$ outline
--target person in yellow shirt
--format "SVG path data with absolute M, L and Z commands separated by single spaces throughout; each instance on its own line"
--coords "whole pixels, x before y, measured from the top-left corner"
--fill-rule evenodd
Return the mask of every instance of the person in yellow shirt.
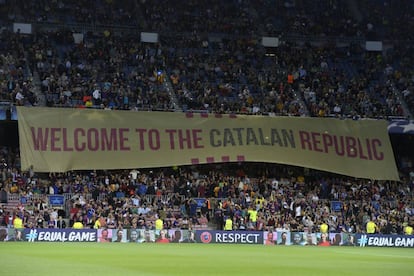
M 105 219 L 101 214 L 98 219 L 95 221 L 94 226 L 93 228 L 96 229 L 98 229 L 106 227 L 106 223 Z
M 225 221 L 224 229 L 225 231 L 229 231 L 233 230 L 233 222 L 231 218 L 232 217 L 227 217 Z
M 369 234 L 374 234 L 379 230 L 378 227 L 373 220 L 371 220 L 367 222 L 366 227 L 366 233 Z
M 218 197 L 219 192 L 221 188 L 219 187 L 221 186 L 215 186 L 213 191 L 216 198 L 217 197 Z
M 262 209 L 265 203 L 265 200 L 263 196 L 260 195 L 256 198 L 255 202 L 259 209 Z
M 97 219 L 94 224 L 93 228 L 96 229 L 97 229 L 101 228 L 101 224 L 99 220 L 100 219 Z
M 75 229 L 82 229 L 84 228 L 83 223 L 79 220 L 78 220 L 73 224 L 72 228 Z
M 14 218 L 13 223 L 13 227 L 16 229 L 22 229 L 24 228 L 23 223 L 23 221 L 21 217 L 19 216 L 21 215 L 18 215 Z
M 13 226 L 15 230 L 15 240 L 18 241 L 22 240 L 22 232 L 24 228 L 23 221 L 20 215 L 18 215 L 14 218 L 13 222 Z
M 323 233 L 328 233 L 328 229 L 329 229 L 328 225 L 324 222 L 320 225 L 320 232 Z
M 159 231 L 163 229 L 163 221 L 162 219 L 158 217 L 155 221 L 155 229 Z
M 247 212 L 248 214 L 249 220 L 252 224 L 254 228 L 256 228 L 257 218 L 257 214 L 258 214 L 257 210 L 252 207 L 250 207 Z
M 409 225 L 407 225 L 404 229 L 404 233 L 407 235 L 413 235 L 413 227 Z

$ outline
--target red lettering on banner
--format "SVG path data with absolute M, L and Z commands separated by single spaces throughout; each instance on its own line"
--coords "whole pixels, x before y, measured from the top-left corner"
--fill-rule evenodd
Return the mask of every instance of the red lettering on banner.
M 60 142 L 60 138 L 59 134 L 61 130 L 60 128 L 51 128 L 50 130 L 51 136 L 50 134 L 51 142 L 51 146 L 50 150 L 53 151 L 61 151 L 61 148 L 56 145 Z
M 339 137 L 339 143 L 337 138 L 336 135 L 333 139 L 334 141 L 335 153 L 339 156 L 344 156 L 345 154 L 345 147 L 344 137 L 342 136 Z M 332 137 L 331 135 L 325 134 L 328 136 Z M 340 141 L 340 146 L 339 144 Z
M 131 147 L 127 146 L 126 144 L 128 141 L 128 135 L 127 137 L 126 133 L 129 132 L 129 128 L 120 128 L 119 131 L 119 140 L 120 144 L 119 149 L 123 151 L 126 151 L 131 150 Z
M 43 133 L 43 128 L 37 128 L 31 127 L 32 138 L 33 142 L 34 150 L 39 151 L 46 151 L 47 149 L 47 144 L 49 132 L 49 128 L 46 128 Z
M 129 139 L 128 140 L 127 134 L 129 131 L 129 129 L 127 128 L 120 128 L 119 130 L 120 148 L 121 151 L 129 151 L 131 148 L 125 144 L 127 143 Z
M 144 129 L 136 129 L 134 130 L 138 133 L 139 145 L 139 149 L 143 151 L 144 149 L 145 151 L 145 146 L 144 133 L 148 130 Z
M 102 150 L 108 149 L 109 150 L 117 150 L 117 129 L 111 129 L 109 132 L 109 136 L 108 134 L 106 130 L 107 129 L 102 129 Z
M 355 157 L 357 156 L 358 152 L 355 146 L 356 146 L 356 141 L 354 137 L 346 136 L 348 137 L 345 137 L 346 148 L 348 157 L 356 158 Z
M 179 150 L 180 149 L 191 149 L 204 148 L 204 145 L 201 144 L 203 138 L 199 135 L 202 133 L 202 129 L 184 129 L 186 130 L 178 129 L 167 129 L 164 131 L 168 134 L 169 138 L 170 145 L 170 149 L 174 150 L 176 147 L 176 143 Z
M 310 140 L 310 136 L 308 132 L 304 131 L 299 131 L 299 133 L 302 149 L 307 149 L 312 150 L 312 146 Z
M 358 138 L 357 142 L 358 146 L 358 150 L 361 154 L 360 153 L 360 158 L 363 159 L 367 160 L 368 158 L 364 153 L 361 142 Z M 367 148 L 369 149 L 369 145 Z
M 128 138 L 126 134 L 130 130 L 127 128 L 122 128 L 118 129 L 114 128 L 108 130 L 108 129 L 103 128 L 99 131 L 101 132 L 100 138 L 101 136 L 101 150 L 106 151 L 104 150 L 113 151 L 118 151 L 116 150 L 126 151 L 130 150 L 130 147 L 126 145 Z
M 63 128 L 62 130 L 63 134 L 63 151 L 73 151 L 73 147 L 69 147 L 68 145 L 67 132 L 67 128 Z
M 319 147 L 321 143 L 320 138 L 321 134 L 316 132 L 312 132 L 311 134 L 313 143 L 313 148 L 314 150 L 319 152 L 323 152 L 323 149 Z
M 323 135 L 322 133 L 322 137 L 324 148 L 324 152 L 327 153 L 328 153 L 328 148 L 332 146 L 333 144 L 331 136 L 324 133 Z
M 180 147 L 180 149 L 188 148 L 191 149 L 191 136 L 190 131 L 189 129 L 185 130 L 185 134 L 183 130 L 179 129 L 178 132 L 178 139 Z M 185 148 L 185 143 L 188 146 L 186 147 Z
M 201 137 L 198 135 L 202 133 L 202 130 L 200 129 L 194 129 L 192 130 L 193 138 L 194 148 L 204 148 L 204 145 L 200 144 L 202 141 L 202 137 Z
M 74 146 L 76 151 L 84 151 L 86 148 L 86 143 L 81 141 L 79 138 L 80 136 L 83 137 L 85 136 L 85 130 L 81 128 L 76 128 L 74 131 Z
M 99 129 L 95 128 L 82 129 L 84 128 L 75 128 L 72 133 L 66 128 L 37 128 L 32 127 L 31 129 L 33 145 L 34 150 L 43 151 L 47 151 L 48 149 L 53 152 L 59 152 L 84 151 L 87 149 L 91 151 L 117 151 L 119 150 L 126 151 L 131 149 L 127 144 L 128 140 L 128 136 L 129 128 L 119 128 L 121 129 L 113 128 L 109 129 L 103 128 Z
M 379 161 L 384 160 L 384 153 L 380 149 L 382 143 L 378 138 L 368 139 L 370 138 L 362 139 L 351 136 L 340 136 L 324 133 L 301 131 L 299 131 L 299 136 L 302 149 L 312 151 L 327 153 L 333 153 L 339 156 L 342 156 L 350 158 L 357 158 L 365 160 L 375 160 Z
M 139 149 L 143 152 L 146 148 L 147 143 L 148 143 L 148 147 L 152 150 L 159 150 L 161 146 L 160 138 L 160 134 L 158 130 L 156 129 L 148 129 L 150 130 L 144 129 L 136 129 L 137 134 L 138 132 L 139 144 Z
M 174 136 L 174 135 L 176 132 L 176 130 L 174 129 L 166 129 L 165 132 L 169 134 L 170 149 L 173 150 L 175 149 Z
M 93 128 L 87 131 L 87 141 L 88 149 L 91 151 L 97 151 L 99 147 L 99 141 L 97 129 Z
M 377 147 L 381 147 L 382 144 L 380 140 L 378 139 L 373 139 L 372 142 L 372 149 L 374 157 L 377 160 L 383 160 L 384 158 L 384 154 L 383 152 L 379 152 Z
M 150 129 L 148 133 L 149 139 L 149 146 L 151 150 L 159 150 L 160 148 L 160 135 L 158 130 L 156 129 Z

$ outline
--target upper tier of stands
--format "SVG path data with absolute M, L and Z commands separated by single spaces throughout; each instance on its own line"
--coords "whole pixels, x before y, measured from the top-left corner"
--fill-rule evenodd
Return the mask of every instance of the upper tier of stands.
M 388 4 L 383 1 L 330 1 L 322 3 L 311 3 L 307 1 L 187 1 L 183 4 L 172 1 L 111 1 L 46 1 L 5 3 L 0 6 L 4 27 L 16 22 L 30 22 L 34 25 L 33 36 L 14 34 L 6 30 L 2 32 L 1 100 L 26 105 L 44 104 L 55 106 L 109 108 L 113 109 L 192 110 L 299 116 L 323 116 L 384 118 L 395 117 L 402 118 L 411 117 L 413 112 L 412 86 L 413 80 L 412 41 L 405 31 L 412 25 L 411 20 L 399 25 L 402 19 L 409 19 L 412 5 L 407 5 L 407 9 L 401 9 L 407 1 L 394 1 Z M 366 39 L 383 40 L 385 49 L 381 52 L 371 52 L 364 49 Z M 140 31 L 159 32 L 159 43 L 143 43 L 139 35 Z M 261 42 L 262 35 L 280 37 L 281 44 L 276 48 L 264 47 Z M 81 44 L 74 40 L 73 33 L 82 32 L 84 36 Z M 381 10 L 386 10 L 382 18 L 377 17 Z M 97 99 L 92 98 L 95 90 Z

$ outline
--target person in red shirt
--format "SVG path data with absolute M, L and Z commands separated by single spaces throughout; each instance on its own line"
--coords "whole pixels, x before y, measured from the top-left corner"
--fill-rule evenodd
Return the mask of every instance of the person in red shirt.
M 168 243 L 170 242 L 168 238 L 167 237 L 167 232 L 166 230 L 162 230 L 161 229 L 160 234 L 159 238 L 156 241 L 156 243 Z
M 321 238 L 318 244 L 318 246 L 330 246 L 330 243 L 328 239 L 327 233 L 321 233 Z

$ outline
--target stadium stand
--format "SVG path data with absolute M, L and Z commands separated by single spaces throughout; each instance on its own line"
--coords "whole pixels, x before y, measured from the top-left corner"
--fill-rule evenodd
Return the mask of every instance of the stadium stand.
M 13 118 L 16 105 L 107 109 L 256 114 L 276 116 L 310 116 L 314 117 L 411 119 L 414 111 L 413 74 L 412 5 L 410 1 L 388 1 L 374 0 L 352 1 L 253 1 L 154 1 L 42 1 L 3 1 L 0 5 L 0 21 L 2 28 L 0 43 L 0 72 L 1 92 L 0 119 Z M 316 230 L 325 221 L 332 232 L 364 232 L 367 220 L 374 219 L 383 234 L 403 234 L 405 225 L 414 225 L 413 189 L 414 183 L 413 160 L 409 160 L 398 183 L 363 180 L 283 166 L 256 164 L 225 164 L 149 170 L 96 171 L 41 174 L 31 171 L 20 171 L 18 150 L 3 146 L 1 153 L 1 225 L 9 225 L 16 215 L 23 214 L 25 227 L 58 227 L 58 217 L 64 217 L 68 228 L 79 219 L 89 228 L 101 217 L 113 228 L 153 228 L 156 217 L 163 218 L 165 228 L 222 228 L 225 217 L 232 216 L 235 229 L 261 230 L 270 229 L 286 229 L 291 231 Z M 47 195 L 62 195 L 67 203 L 63 206 L 50 206 Z M 159 34 L 157 43 L 142 41 L 141 31 Z M 31 35 L 11 27 L 17 22 L 32 24 Z M 278 37 L 279 47 L 263 46 L 262 37 Z M 381 51 L 369 50 L 366 41 L 383 42 Z M 250 207 L 259 211 L 258 219 L 254 224 L 247 215 Z M 342 202 L 337 209 L 331 202 Z

